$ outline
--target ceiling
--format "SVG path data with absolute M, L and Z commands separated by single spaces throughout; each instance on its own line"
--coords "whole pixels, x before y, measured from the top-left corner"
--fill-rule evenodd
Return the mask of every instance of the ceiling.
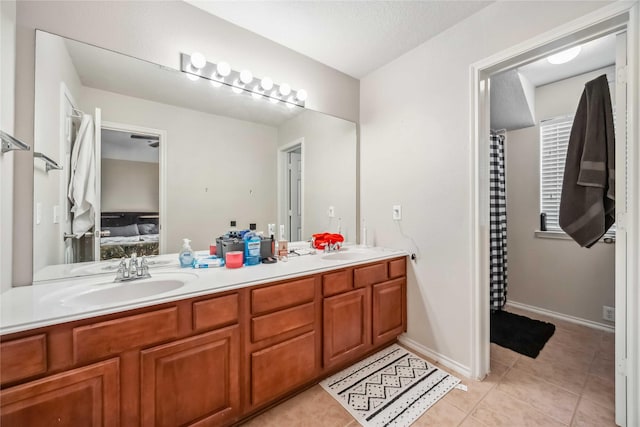
M 541 59 L 524 66 L 518 68 L 518 72 L 525 77 L 536 87 L 544 85 L 609 66 L 615 63 L 616 39 L 615 34 L 611 34 L 583 44 L 581 51 L 576 58 L 564 64 L 555 65 L 548 62 L 546 58 Z
M 359 79 L 489 5 L 491 1 L 252 1 L 218 1 L 184 0 L 194 6 L 318 61 L 355 78 Z

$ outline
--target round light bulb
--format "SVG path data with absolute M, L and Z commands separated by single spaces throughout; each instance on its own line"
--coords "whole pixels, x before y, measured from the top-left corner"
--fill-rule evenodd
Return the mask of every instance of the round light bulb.
M 286 83 L 284 83 L 279 86 L 279 91 L 281 95 L 285 97 L 289 95 L 291 92 L 291 86 Z
M 240 81 L 244 84 L 248 84 L 252 82 L 253 80 L 253 76 L 250 70 L 242 70 L 240 74 Z
M 300 89 L 297 91 L 296 98 L 300 101 L 305 101 L 307 98 L 307 94 L 306 90 L 302 89 Z
M 216 67 L 216 71 L 219 76 L 224 77 L 228 76 L 229 75 L 231 71 L 231 67 L 228 63 L 223 61 L 224 62 L 219 62 Z
M 194 52 L 191 56 L 190 60 L 192 67 L 196 69 L 197 70 L 204 68 L 206 65 L 206 59 L 204 55 L 198 52 Z
M 223 83 L 218 80 L 215 77 L 210 80 L 212 86 L 216 88 L 217 88 L 221 87 Z
M 548 62 L 555 65 L 567 63 L 577 57 L 581 50 L 581 46 L 576 46 L 571 48 L 550 56 L 546 58 Z
M 264 77 L 261 81 L 261 87 L 266 91 L 268 91 L 272 89 L 273 87 L 273 81 L 272 79 L 268 77 Z

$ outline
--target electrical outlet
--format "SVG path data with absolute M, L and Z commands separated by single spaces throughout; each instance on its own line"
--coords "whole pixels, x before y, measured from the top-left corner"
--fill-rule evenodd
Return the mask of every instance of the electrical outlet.
M 329 206 L 328 210 L 328 214 L 329 218 L 334 218 L 335 216 L 335 210 L 334 206 Z
M 615 322 L 615 307 L 603 306 L 603 319 L 608 321 Z
M 392 219 L 395 220 L 401 220 L 402 218 L 402 210 L 401 205 L 393 205 L 392 210 Z

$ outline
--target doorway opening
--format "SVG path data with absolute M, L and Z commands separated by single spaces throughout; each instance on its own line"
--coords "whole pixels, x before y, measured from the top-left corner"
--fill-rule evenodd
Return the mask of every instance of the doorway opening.
M 472 316 L 475 325 L 472 337 L 472 374 L 481 379 L 490 370 L 489 321 L 490 294 L 489 287 L 489 160 L 490 109 L 489 94 L 490 76 L 520 66 L 609 34 L 628 33 L 625 52 L 629 60 L 628 64 L 637 64 L 637 6 L 616 4 L 603 9 L 561 27 L 553 31 L 472 65 L 471 70 L 472 106 L 471 110 L 472 134 L 473 201 L 474 218 L 472 226 L 473 297 Z M 625 177 L 637 177 L 638 162 L 632 143 L 625 146 L 624 141 L 634 141 L 638 100 L 636 82 L 622 74 L 617 77 L 626 84 L 616 86 L 617 110 L 617 126 L 622 127 L 628 138 L 621 138 L 617 131 L 616 152 L 616 207 L 618 227 L 616 239 L 615 266 L 616 335 L 615 340 L 616 366 L 626 366 L 627 370 L 616 369 L 616 424 L 621 425 L 633 425 L 636 421 L 635 406 L 636 398 L 637 333 L 634 314 L 637 310 L 637 290 L 633 285 L 638 273 L 628 261 L 638 254 L 637 236 L 632 232 L 637 225 L 637 183 Z M 619 105 L 621 98 L 625 98 L 631 114 L 627 122 Z M 631 67 L 624 64 L 625 72 L 636 74 L 635 65 Z
M 166 132 L 161 130 L 141 127 L 133 125 L 109 122 L 102 122 L 100 133 L 100 172 L 97 182 L 100 196 L 99 217 L 100 230 L 99 248 L 100 260 L 105 260 L 130 256 L 134 253 L 140 256 L 158 255 L 164 253 L 166 241 L 165 216 Z
M 603 413 L 614 414 L 615 351 L 613 318 L 603 319 L 603 307 L 615 308 L 615 225 L 591 248 L 582 248 L 563 232 L 558 221 L 567 149 L 575 113 L 587 83 L 596 80 L 609 88 L 613 110 L 616 111 L 616 70 L 627 64 L 625 57 L 616 58 L 617 44 L 626 49 L 626 32 L 614 32 L 577 46 L 578 55 L 569 61 L 557 64 L 554 57 L 547 57 L 490 76 L 490 127 L 497 135 L 491 135 L 491 164 L 490 242 L 491 258 L 491 367 L 497 371 L 512 366 L 507 376 L 532 374 L 552 392 L 570 391 L 567 396 L 580 396 L 574 416 L 580 418 L 592 400 L 601 405 Z M 522 337 L 534 331 L 539 334 L 538 339 L 524 343 Z M 623 135 L 617 135 L 621 147 L 626 146 Z M 504 157 L 495 152 L 497 147 L 503 148 Z
M 281 232 L 279 237 L 289 241 L 302 241 L 304 226 L 304 138 L 300 138 L 292 142 L 281 147 L 279 151 L 278 168 L 279 166 L 279 194 L 278 198 L 279 202 L 279 221 Z

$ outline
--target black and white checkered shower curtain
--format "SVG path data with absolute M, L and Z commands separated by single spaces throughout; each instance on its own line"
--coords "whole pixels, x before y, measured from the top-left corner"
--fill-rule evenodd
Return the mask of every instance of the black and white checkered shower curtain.
M 506 193 L 505 161 L 504 150 L 505 136 L 492 133 L 490 137 L 490 288 L 490 302 L 492 310 L 501 310 L 506 303 L 507 287 L 507 226 Z

